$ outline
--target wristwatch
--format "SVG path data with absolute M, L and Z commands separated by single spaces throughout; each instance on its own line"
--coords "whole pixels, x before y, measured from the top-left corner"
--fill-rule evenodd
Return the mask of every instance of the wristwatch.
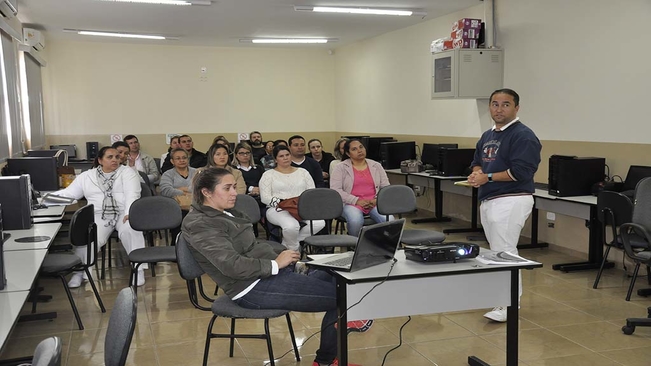
M 488 179 L 488 182 L 493 182 L 493 173 L 488 173 L 487 175 Z

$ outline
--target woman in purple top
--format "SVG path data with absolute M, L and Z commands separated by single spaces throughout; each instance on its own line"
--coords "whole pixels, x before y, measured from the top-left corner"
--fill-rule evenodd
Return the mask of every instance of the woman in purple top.
M 344 155 L 341 163 L 335 166 L 331 176 L 330 187 L 335 190 L 341 195 L 344 206 L 343 215 L 347 222 L 348 234 L 357 237 L 364 223 L 364 216 L 368 215 L 377 223 L 386 221 L 386 217 L 378 213 L 376 206 L 377 202 L 376 198 L 378 192 L 381 188 L 390 184 L 383 168 L 378 162 L 366 158 L 366 150 L 363 144 L 357 138 L 346 142 L 344 146 Z

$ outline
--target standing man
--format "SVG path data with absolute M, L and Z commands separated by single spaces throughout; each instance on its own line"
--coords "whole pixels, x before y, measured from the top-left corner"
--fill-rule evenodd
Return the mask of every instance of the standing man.
M 481 222 L 491 250 L 507 252 L 518 255 L 517 245 L 522 228 L 533 209 L 534 175 L 541 160 L 541 143 L 532 130 L 523 124 L 517 116 L 519 108 L 519 95 L 511 89 L 501 89 L 493 92 L 490 98 L 490 113 L 495 125 L 489 130 L 484 132 L 477 144 L 471 174 L 468 178 L 469 184 L 479 189 L 478 198 L 481 202 Z M 506 322 L 507 316 L 506 307 L 497 307 L 483 316 L 489 319 L 498 322 Z M 520 278 L 520 297 L 522 293 L 522 284 Z
M 189 156 L 189 165 L 194 168 L 200 168 L 206 166 L 207 162 L 207 155 L 195 149 L 194 150 L 192 138 L 188 135 L 180 135 L 179 138 L 179 143 L 180 147 L 187 151 Z M 169 154 L 163 165 L 162 170 L 163 173 L 168 170 L 173 168 Z
M 288 141 L 292 161 L 291 166 L 302 168 L 309 172 L 315 184 L 315 188 L 326 188 L 323 177 L 323 173 L 320 164 L 313 159 L 305 156 L 305 139 L 299 135 L 291 136 Z
M 252 153 L 254 160 L 255 164 L 261 165 L 261 160 L 267 153 L 264 146 L 261 133 L 258 131 L 254 131 L 249 134 L 249 138 L 252 149 Z
M 127 135 L 123 141 L 129 145 L 129 149 L 130 151 L 128 157 L 127 166 L 131 167 L 146 174 L 149 180 L 149 182 L 154 183 L 158 181 L 160 177 L 159 170 L 153 158 L 145 153 L 140 151 L 140 147 L 138 139 L 135 135 Z

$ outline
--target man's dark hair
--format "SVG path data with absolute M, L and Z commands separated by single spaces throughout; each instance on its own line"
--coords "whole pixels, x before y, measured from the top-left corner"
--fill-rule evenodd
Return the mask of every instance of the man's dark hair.
M 110 146 L 113 148 L 117 149 L 118 146 L 129 148 L 129 146 L 126 142 L 122 141 L 116 141 Z
M 286 141 L 282 139 L 278 139 L 273 142 L 274 146 L 274 147 L 280 144 L 280 143 L 284 143 L 285 145 L 289 145 Z
M 253 131 L 248 135 L 250 136 L 254 134 L 259 134 L 262 138 L 262 134 L 258 131 Z
M 305 140 L 302 136 L 298 135 L 295 135 L 291 136 L 288 140 L 288 145 L 292 146 L 291 145 L 293 140 L 298 139 L 303 139 L 305 142 Z
M 125 136 L 123 139 L 124 142 L 128 142 L 126 141 L 136 138 L 134 139 L 138 139 L 137 136 L 136 136 L 132 134 Z
M 493 96 L 496 94 L 506 94 L 512 96 L 514 100 L 515 106 L 518 106 L 519 104 L 520 97 L 519 97 L 518 93 L 511 89 L 505 88 L 501 89 L 499 89 L 494 91 L 490 96 L 489 102 L 492 101 Z

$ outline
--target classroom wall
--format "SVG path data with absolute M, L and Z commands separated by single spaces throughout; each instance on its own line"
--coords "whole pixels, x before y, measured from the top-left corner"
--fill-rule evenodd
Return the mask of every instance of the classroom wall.
M 77 136 L 125 134 L 205 133 L 213 135 L 258 130 L 265 132 L 303 131 L 331 131 L 334 120 L 334 58 L 323 49 L 297 48 L 292 49 L 191 47 L 175 46 L 172 42 L 160 45 L 125 44 L 120 43 L 52 41 L 46 49 L 47 66 L 43 71 L 43 82 L 45 109 L 45 128 L 48 136 Z M 202 67 L 206 68 L 206 73 L 201 72 Z

